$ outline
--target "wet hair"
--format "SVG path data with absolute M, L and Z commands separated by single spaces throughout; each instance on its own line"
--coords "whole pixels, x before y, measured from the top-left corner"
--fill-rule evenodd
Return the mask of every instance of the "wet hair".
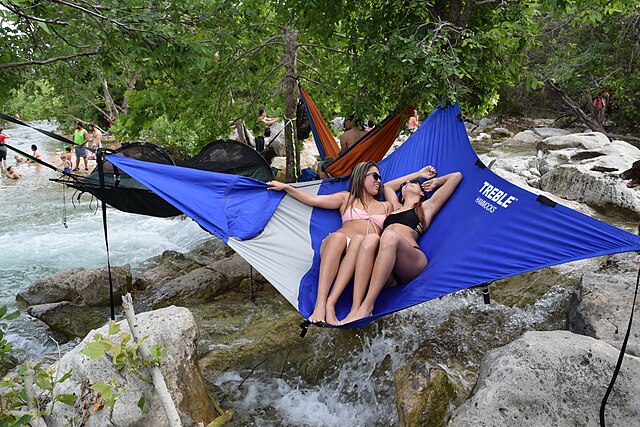
M 265 109 L 259 109 L 259 110 L 258 112 L 260 116 L 265 112 Z
M 71 147 L 67 146 L 65 149 L 66 152 L 69 153 L 71 152 Z
M 355 200 L 359 200 L 366 209 L 366 203 L 364 202 L 365 190 L 364 182 L 368 172 L 371 167 L 379 168 L 375 162 L 370 161 L 368 162 L 361 162 L 356 164 L 353 168 L 350 176 L 349 197 L 347 207 L 351 207 Z
M 38 149 L 36 145 L 34 144 L 32 144 L 31 147 L 32 150 L 34 151 Z
M 13 165 L 12 167 L 11 165 L 7 167 L 7 172 L 9 172 L 13 169 Z

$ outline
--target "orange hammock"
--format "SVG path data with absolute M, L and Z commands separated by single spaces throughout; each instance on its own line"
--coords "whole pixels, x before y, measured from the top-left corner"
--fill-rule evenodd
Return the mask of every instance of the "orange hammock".
M 405 114 L 396 113 L 388 117 L 378 126 L 366 134 L 345 152 L 340 153 L 340 148 L 314 102 L 302 87 L 300 87 L 301 98 L 304 103 L 316 144 L 322 158 L 331 157 L 336 161 L 324 170 L 332 176 L 342 176 L 349 175 L 353 166 L 357 163 L 368 161 L 378 162 L 382 159 L 398 136 L 400 131 L 413 111 L 414 107 L 409 105 Z

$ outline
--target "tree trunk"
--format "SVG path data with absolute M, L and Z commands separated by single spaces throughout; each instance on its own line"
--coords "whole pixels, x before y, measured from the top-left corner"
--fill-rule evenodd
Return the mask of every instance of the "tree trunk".
M 108 86 L 108 82 L 103 77 L 102 81 L 103 95 L 104 96 L 105 108 L 108 114 L 108 117 L 105 117 L 108 125 L 107 127 L 108 129 L 117 116 L 117 108 L 110 94 Z
M 242 119 L 238 119 L 234 121 L 234 126 L 236 130 L 238 141 L 245 144 L 250 145 L 251 145 L 246 128 L 246 127 L 243 120 Z
M 126 92 L 129 92 L 133 90 L 137 81 L 137 80 L 141 73 L 141 68 L 138 68 L 130 79 Z M 128 112 L 128 97 L 125 92 L 121 106 L 122 114 L 127 114 Z
M 295 182 L 300 174 L 300 155 L 298 147 L 297 138 L 296 115 L 298 99 L 298 94 L 296 82 L 297 72 L 297 61 L 298 33 L 296 29 L 288 26 L 285 30 L 284 40 L 285 46 L 284 62 L 285 70 L 284 84 L 283 84 L 286 96 L 285 105 L 285 128 L 286 162 L 286 178 L 287 182 Z

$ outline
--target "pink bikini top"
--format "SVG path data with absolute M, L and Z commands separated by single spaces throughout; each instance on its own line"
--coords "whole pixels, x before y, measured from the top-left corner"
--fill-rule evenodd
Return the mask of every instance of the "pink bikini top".
M 367 220 L 371 223 L 378 227 L 378 230 L 382 230 L 384 222 L 387 216 L 386 211 L 386 204 L 385 206 L 385 214 L 380 214 L 370 215 L 365 211 L 361 209 L 353 207 L 350 207 L 346 209 L 341 218 L 343 223 L 348 221 L 355 220 Z M 368 233 L 368 226 L 367 231 Z

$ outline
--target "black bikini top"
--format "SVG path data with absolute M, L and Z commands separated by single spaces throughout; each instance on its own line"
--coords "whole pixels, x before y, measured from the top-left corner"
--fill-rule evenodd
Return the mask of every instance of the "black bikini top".
M 382 227 L 385 228 L 393 224 L 401 224 L 406 226 L 410 228 L 420 235 L 425 231 L 423 226 L 420 221 L 414 209 L 410 209 L 397 213 L 393 213 L 387 216 Z

